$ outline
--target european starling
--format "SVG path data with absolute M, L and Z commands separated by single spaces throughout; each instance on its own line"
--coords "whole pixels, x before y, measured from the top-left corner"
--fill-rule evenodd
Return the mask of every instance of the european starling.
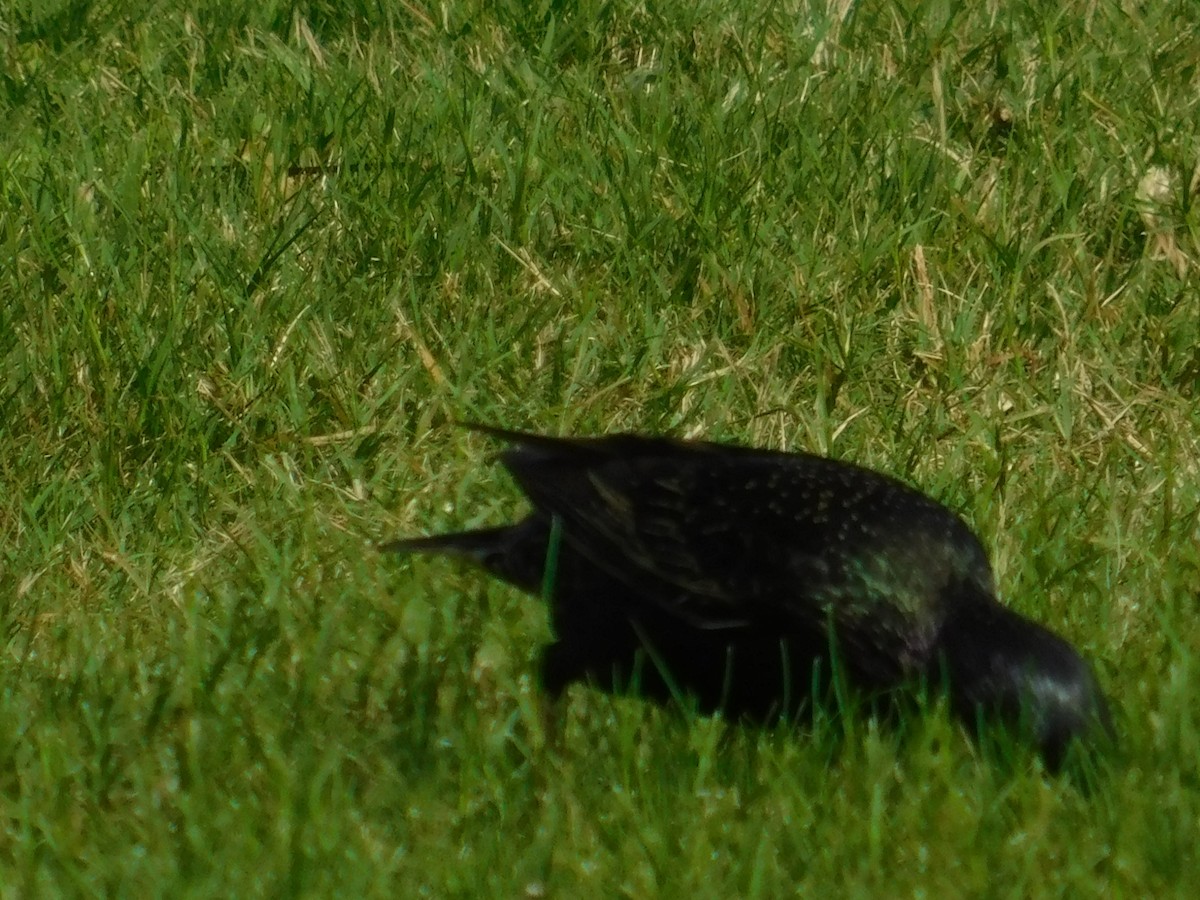
M 848 463 L 802 453 L 783 453 L 722 444 L 620 434 L 598 438 L 562 439 L 473 426 L 511 444 L 500 457 L 532 504 L 532 514 L 513 525 L 391 542 L 381 549 L 402 552 L 433 552 L 465 557 L 501 579 L 548 600 L 555 639 L 542 653 L 542 688 L 553 697 L 577 681 L 611 692 L 631 691 L 662 702 L 688 694 L 701 711 L 766 721 L 801 711 L 835 661 L 846 683 L 874 697 L 917 682 L 948 686 L 951 709 L 973 728 L 981 715 L 1002 720 L 1034 743 L 1050 767 L 1057 769 L 1070 742 L 1101 728 L 1112 735 L 1107 705 L 1088 665 L 1068 642 L 998 602 L 987 554 L 966 523 L 941 504 L 891 477 Z

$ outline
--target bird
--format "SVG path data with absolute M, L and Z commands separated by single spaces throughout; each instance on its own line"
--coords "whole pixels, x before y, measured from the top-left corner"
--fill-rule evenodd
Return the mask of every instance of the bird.
M 466 426 L 507 444 L 498 457 L 533 507 L 527 517 L 513 524 L 390 541 L 379 548 L 390 553 L 431 553 L 461 558 L 548 603 L 553 641 L 541 650 L 539 686 L 553 700 L 576 682 L 610 693 L 631 693 L 659 703 L 689 702 L 700 712 L 765 723 L 800 715 L 837 683 L 868 697 L 890 697 L 923 683 L 947 691 L 950 710 L 977 736 L 982 724 L 997 722 L 1034 747 L 1050 770 L 1058 770 L 1071 746 L 1114 735 L 1110 710 L 1091 667 L 1068 641 L 1000 601 L 986 551 L 966 523 L 946 506 L 894 477 L 848 462 L 813 454 L 627 433 L 560 438 L 481 425 Z

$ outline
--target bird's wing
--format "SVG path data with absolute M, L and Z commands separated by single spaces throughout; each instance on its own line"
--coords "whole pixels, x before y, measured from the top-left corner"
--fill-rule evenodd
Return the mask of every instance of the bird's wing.
M 715 628 L 742 622 L 747 611 L 739 607 L 742 594 L 732 582 L 733 573 L 701 555 L 708 542 L 737 523 L 710 517 L 702 521 L 688 506 L 684 486 L 669 472 L 672 465 L 687 465 L 699 450 L 669 441 L 618 436 L 589 440 L 523 442 L 504 454 L 504 462 L 539 512 L 560 518 L 572 547 L 632 589 L 634 595 L 666 607 L 696 625 Z
M 566 440 L 508 433 L 502 436 L 516 443 L 502 458 L 538 511 L 561 518 L 570 544 L 642 597 L 707 628 L 770 617 L 807 619 L 817 624 L 830 615 L 841 628 L 903 628 L 926 615 L 921 599 L 938 592 L 930 580 L 941 576 L 937 534 L 922 541 L 922 515 L 937 529 L 957 520 L 933 501 L 877 473 L 816 457 L 631 436 Z M 913 557 L 932 553 L 931 566 Z
M 943 611 L 937 606 L 950 580 L 966 571 L 972 579 L 991 579 L 985 556 L 966 526 L 936 502 L 877 473 L 817 457 L 627 436 L 568 440 L 503 433 L 515 443 L 502 459 L 540 513 L 559 517 L 571 546 L 628 587 L 632 596 L 665 609 L 696 627 L 719 628 L 776 621 L 783 627 L 834 628 L 856 657 L 884 677 L 915 666 L 934 643 Z

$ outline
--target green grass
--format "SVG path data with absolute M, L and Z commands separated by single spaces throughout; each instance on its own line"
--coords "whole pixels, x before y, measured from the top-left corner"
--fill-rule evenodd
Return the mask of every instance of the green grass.
M 1200 384 L 1198 24 L 1192 2 L 1063 4 L 857 3 L 684 2 L 197 3 L 184 15 L 163 4 L 80 1 L 0 7 L 0 620 L 0 896 L 240 896 L 1200 896 L 1200 549 Z M 985 540 L 1007 601 L 1067 636 L 1093 660 L 1112 699 L 1123 743 L 1090 793 L 1042 773 L 1033 759 L 988 763 L 938 706 L 897 733 L 854 719 L 845 733 L 746 729 L 574 690 L 560 732 L 546 730 L 531 681 L 547 627 L 539 602 L 445 563 L 379 557 L 372 540 L 502 520 L 520 509 L 516 490 L 489 463 L 489 444 L 446 426 L 454 418 L 580 434 L 628 428 L 818 450 L 899 474 L 963 512 Z

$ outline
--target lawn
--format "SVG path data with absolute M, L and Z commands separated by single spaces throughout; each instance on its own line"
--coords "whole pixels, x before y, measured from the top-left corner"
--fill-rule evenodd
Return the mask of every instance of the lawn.
M 1193 3 L 749 2 L 190 2 L 10 1 L 0 6 L 0 743 L 0 896 L 689 897 L 1200 896 L 1200 236 L 1200 18 Z M 755 729 L 575 688 L 555 725 L 535 694 L 536 658 L 549 630 L 540 602 L 446 561 L 384 557 L 372 548 L 381 539 L 505 521 L 523 507 L 487 439 L 453 427 L 458 419 L 580 435 L 632 429 L 820 452 L 894 473 L 959 511 L 984 540 L 1006 602 L 1068 637 L 1092 662 L 1112 701 L 1121 747 L 1101 757 L 1093 783 L 1052 776 L 1020 749 L 1003 762 L 980 750 L 937 702 L 898 729 L 834 710 L 808 727 Z

